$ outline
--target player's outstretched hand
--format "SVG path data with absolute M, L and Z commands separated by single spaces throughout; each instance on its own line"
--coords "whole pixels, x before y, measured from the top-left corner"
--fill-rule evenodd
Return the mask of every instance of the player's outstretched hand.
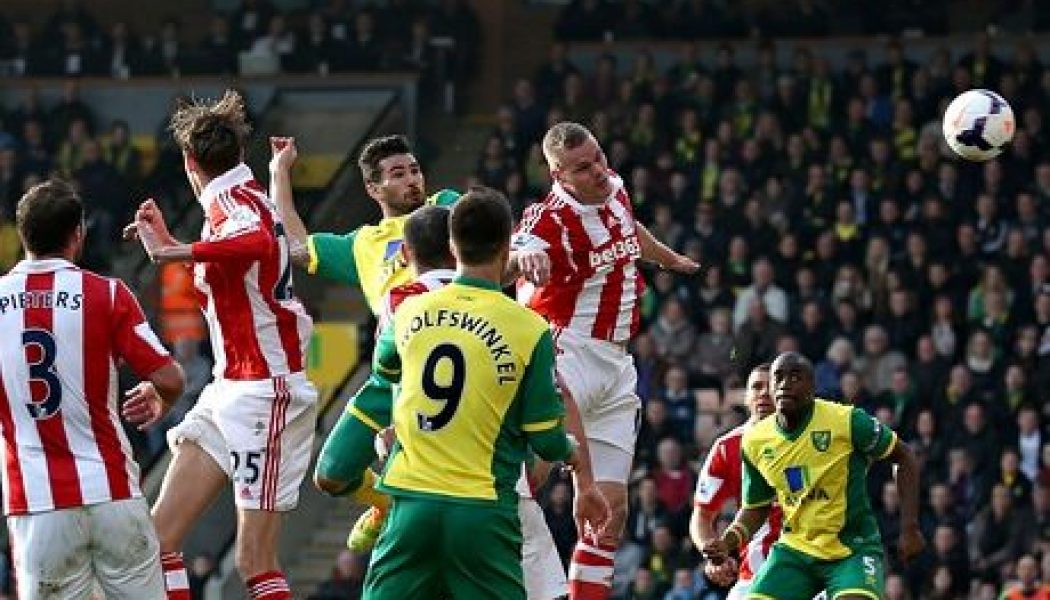
M 704 573 L 711 581 L 720 587 L 727 588 L 731 586 L 737 579 L 738 565 L 734 559 L 729 558 L 716 565 L 710 561 L 706 562 L 704 566 Z
M 291 169 L 297 158 L 297 149 L 294 137 L 284 137 L 270 136 L 270 143 L 272 155 L 270 165 L 271 172 L 279 170 L 286 171 Z
M 122 415 L 129 422 L 137 426 L 138 430 L 143 430 L 153 425 L 165 415 L 168 409 L 163 400 L 151 382 L 141 382 L 126 393 L 126 399 L 122 406 Z
M 526 280 L 534 285 L 539 286 L 545 285 L 550 278 L 551 270 L 551 264 L 550 259 L 546 252 L 539 250 L 519 250 L 516 254 L 517 265 L 520 273 Z
M 573 512 L 578 534 L 582 537 L 586 532 L 596 537 L 602 535 L 608 523 L 610 516 L 610 508 L 605 497 L 595 484 L 585 488 L 577 489 L 573 501 Z
M 919 527 L 907 527 L 901 531 L 898 546 L 898 551 L 901 562 L 907 564 L 921 552 L 925 546 L 925 541 Z
M 693 274 L 700 270 L 700 264 L 685 255 L 677 254 L 674 260 L 667 264 L 663 265 L 665 269 L 685 274 Z
M 728 554 L 728 550 L 725 542 L 720 539 L 715 539 L 707 541 L 700 550 L 706 560 L 716 565 L 720 565 L 727 562 Z

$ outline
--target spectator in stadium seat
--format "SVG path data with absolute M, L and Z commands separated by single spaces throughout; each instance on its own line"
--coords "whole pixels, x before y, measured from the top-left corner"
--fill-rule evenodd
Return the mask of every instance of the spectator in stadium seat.
M 671 585 L 674 573 L 679 567 L 688 564 L 688 557 L 681 547 L 670 525 L 661 522 L 654 530 L 652 537 L 652 544 L 648 554 L 642 563 L 643 567 L 651 571 L 657 582 L 666 589 Z
M 1031 506 L 1032 492 L 1033 485 L 1026 475 L 1020 471 L 1020 459 L 1018 451 L 1012 447 L 1005 447 L 1000 455 L 998 473 L 995 485 L 1002 485 L 1009 491 L 1015 507 L 1027 508 Z
M 112 123 L 105 145 L 103 147 L 104 160 L 114 168 L 127 183 L 132 185 L 140 180 L 142 175 L 141 153 L 131 142 L 130 131 L 128 123 L 122 120 L 117 120 Z
M 776 353 L 776 344 L 784 330 L 784 326 L 778 322 L 768 318 L 765 306 L 761 299 L 753 296 L 747 309 L 746 319 L 736 331 L 734 344 L 736 349 L 737 372 L 742 381 L 753 367 L 761 363 L 772 360 Z
M 670 297 L 665 300 L 657 320 L 649 329 L 649 334 L 652 338 L 659 356 L 666 361 L 677 363 L 683 363 L 688 360 L 697 339 L 696 328 L 688 319 L 684 304 L 676 297 Z
M 340 70 L 357 71 L 377 71 L 385 65 L 384 44 L 376 27 L 374 14 L 370 9 L 366 8 L 356 14 L 353 21 L 353 29 L 346 44 L 342 59 L 337 65 Z
M 141 49 L 138 38 L 132 33 L 126 21 L 117 21 L 111 26 L 109 35 L 98 54 L 99 69 L 100 73 L 116 78 L 127 78 L 138 73 Z
M 661 501 L 657 481 L 652 477 L 647 476 L 638 482 L 635 489 L 634 502 L 630 502 L 630 509 L 625 526 L 625 538 L 628 543 L 638 546 L 638 551 L 644 554 L 646 549 L 651 545 L 653 534 L 657 527 L 667 521 L 667 509 Z
M 802 305 L 798 322 L 793 325 L 792 332 L 799 341 L 800 351 L 811 361 L 816 362 L 820 360 L 829 346 L 830 334 L 825 322 L 822 303 L 815 299 L 810 299 Z
M 914 296 L 910 290 L 902 288 L 892 291 L 889 296 L 889 312 L 881 322 L 887 331 L 891 347 L 903 349 L 905 353 L 912 354 L 922 330 L 921 320 L 915 308 Z
M 645 404 L 643 420 L 640 426 L 635 452 L 637 463 L 649 467 L 656 465 L 657 451 L 657 446 L 664 439 L 677 436 L 675 426 L 670 417 L 667 404 L 662 398 L 650 397 Z
M 933 406 L 937 396 L 944 387 L 949 368 L 951 363 L 943 357 L 939 356 L 930 334 L 923 334 L 916 343 L 915 358 L 910 364 L 910 376 L 916 387 L 916 393 L 928 406 Z
M 1033 484 L 1037 482 L 1040 464 L 1040 454 L 1042 443 L 1045 438 L 1039 426 L 1039 415 L 1035 404 L 1026 403 L 1020 406 L 1017 411 L 1017 436 L 1015 445 L 1018 450 L 1020 461 L 1020 470 Z
M 695 376 L 698 387 L 709 388 L 733 387 L 736 380 L 735 367 L 733 363 L 733 339 L 728 308 L 716 308 L 708 313 L 708 331 L 699 336 L 687 362 L 690 374 Z
M 943 294 L 934 295 L 929 334 L 929 339 L 938 357 L 948 360 L 953 359 L 961 354 L 963 349 L 962 330 L 962 324 L 956 316 L 955 306 L 950 296 Z
M 739 330 L 754 312 L 751 307 L 756 300 L 763 305 L 763 314 L 779 324 L 786 323 L 788 318 L 788 298 L 784 291 L 774 283 L 774 273 L 771 261 L 765 257 L 761 257 L 752 264 L 752 284 L 739 293 L 735 304 L 733 318 L 734 326 Z
M 688 373 L 680 364 L 671 363 L 665 374 L 662 395 L 662 399 L 665 403 L 670 420 L 674 428 L 675 436 L 680 441 L 691 439 L 697 410 L 693 392 L 688 386 Z
M 283 70 L 287 70 L 294 61 L 289 61 L 290 57 L 294 54 L 297 41 L 295 33 L 287 28 L 285 17 L 280 14 L 274 14 L 265 25 L 264 33 L 256 37 L 249 47 L 249 52 L 256 55 L 271 57 L 279 62 Z
M 238 55 L 239 49 L 230 29 L 230 23 L 225 16 L 216 13 L 211 19 L 208 28 L 208 32 L 194 51 L 194 59 L 197 67 L 202 73 L 228 75 L 236 74 L 238 70 Z
M 655 580 L 651 571 L 647 568 L 641 567 L 636 570 L 634 579 L 627 593 L 626 600 L 662 600 L 664 592 Z
M 657 494 L 662 504 L 667 510 L 673 524 L 681 532 L 683 524 L 683 519 L 688 517 L 691 506 L 691 501 L 695 483 L 695 474 L 684 459 L 682 445 L 677 439 L 665 439 L 658 445 L 658 465 L 653 474 L 657 489 Z
M 879 325 L 870 325 L 865 330 L 863 351 L 855 363 L 855 367 L 860 374 L 865 388 L 869 393 L 877 394 L 889 389 L 892 379 L 893 372 L 899 368 L 907 366 L 907 361 L 903 353 L 889 346 L 889 340 L 884 328 Z
M 840 381 L 844 373 L 851 369 L 854 358 L 853 346 L 846 337 L 835 337 L 827 347 L 824 359 L 817 363 L 814 371 L 815 393 L 820 397 L 830 399 L 842 399 L 842 392 Z
M 230 30 L 238 50 L 247 50 L 256 38 L 263 35 L 272 17 L 276 14 L 276 10 L 269 0 L 241 0 L 238 6 L 229 16 Z
M 1031 515 L 1014 501 L 1009 490 L 1005 485 L 1000 484 L 993 486 L 990 505 L 978 512 L 972 526 L 972 532 L 969 538 L 969 557 L 973 569 L 978 572 L 983 572 L 992 577 L 997 576 L 1000 570 L 1012 561 L 1029 551 L 1034 540 L 1033 529 L 1030 525 Z

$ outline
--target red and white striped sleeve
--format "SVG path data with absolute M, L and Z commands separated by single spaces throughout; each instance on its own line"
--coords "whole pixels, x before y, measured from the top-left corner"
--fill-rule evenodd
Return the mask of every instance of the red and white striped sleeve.
M 123 359 L 139 377 L 147 377 L 156 370 L 172 362 L 172 358 L 148 323 L 138 302 L 124 283 L 118 280 L 110 280 L 113 302 L 113 313 L 112 331 L 113 351 L 117 358 Z
M 275 241 L 274 234 L 264 227 L 263 220 L 259 213 L 261 198 L 256 197 L 256 192 L 245 186 L 239 186 L 216 195 L 207 208 L 208 220 L 212 232 L 208 239 L 192 243 L 193 260 L 197 262 L 214 262 L 240 260 L 259 260 L 268 255 Z
M 741 474 L 739 452 L 732 456 L 731 437 L 723 436 L 714 443 L 707 456 L 699 475 L 694 500 L 696 506 L 704 511 L 713 512 L 719 512 L 729 499 L 739 499 Z

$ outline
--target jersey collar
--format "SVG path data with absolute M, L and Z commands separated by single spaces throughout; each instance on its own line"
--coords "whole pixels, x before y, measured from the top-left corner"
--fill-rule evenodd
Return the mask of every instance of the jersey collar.
M 205 187 L 202 192 L 199 199 L 202 204 L 206 203 L 213 197 L 223 191 L 235 186 L 254 179 L 254 176 L 250 168 L 245 163 L 241 163 L 210 181 Z
M 41 273 L 69 269 L 77 269 L 76 265 L 65 259 L 61 258 L 51 258 L 47 259 L 30 260 L 26 259 L 22 260 L 13 267 L 10 272 L 27 274 L 32 273 Z
M 774 413 L 774 423 L 778 432 L 786 438 L 792 441 L 798 438 L 806 429 L 812 420 L 816 406 L 816 400 L 814 399 L 807 414 L 803 415 L 803 417 L 797 428 L 793 430 L 787 430 L 782 427 L 778 419 L 776 419 Z
M 437 284 L 450 281 L 456 279 L 456 271 L 451 269 L 432 269 L 420 275 L 418 279 L 429 284 Z
M 453 283 L 479 288 L 496 291 L 502 290 L 497 283 L 487 280 L 463 275 L 457 275 L 453 281 Z

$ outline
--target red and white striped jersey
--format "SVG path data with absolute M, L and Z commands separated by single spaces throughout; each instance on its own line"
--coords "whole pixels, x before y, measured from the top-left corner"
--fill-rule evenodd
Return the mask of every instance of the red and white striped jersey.
M 695 505 L 704 511 L 717 512 L 721 510 L 727 501 L 732 500 L 738 507 L 741 501 L 743 472 L 741 453 L 741 443 L 747 424 L 735 428 L 717 439 L 708 453 L 699 476 L 695 496 Z M 740 550 L 739 571 L 739 580 L 750 581 L 764 562 L 773 544 L 779 536 L 782 520 L 782 513 L 778 505 L 774 504 L 767 520 L 753 536 L 748 545 Z
M 391 288 L 384 296 L 378 321 L 378 332 L 382 330 L 392 319 L 396 310 L 405 299 L 431 291 L 439 289 L 449 284 L 456 277 L 456 271 L 448 269 L 433 269 L 420 275 L 414 281 Z
M 511 246 L 517 250 L 544 250 L 551 260 L 551 279 L 543 286 L 535 289 L 530 283 L 519 287 L 519 299 L 547 319 L 554 327 L 569 328 L 592 338 L 616 342 L 627 342 L 635 332 L 639 323 L 639 306 L 645 283 L 636 263 L 641 253 L 630 199 L 621 179 L 612 173 L 613 193 L 600 205 L 585 205 L 576 200 L 557 181 L 545 200 L 527 208 L 514 236 Z
M 136 299 L 122 282 L 85 271 L 62 259 L 22 261 L 0 280 L 0 367 L 0 431 L 3 437 L 3 462 L 2 480 L 5 515 L 21 515 L 140 497 L 139 471 L 118 415 L 117 363 L 124 360 L 143 379 L 172 360 L 149 326 Z
M 208 325 L 215 359 L 214 377 L 232 380 L 262 380 L 303 371 L 305 354 L 312 327 L 312 321 L 293 294 L 290 255 L 283 225 L 274 206 L 247 166 L 241 164 L 209 182 L 199 197 L 205 217 L 201 240 L 193 244 L 193 259 L 195 263 L 195 282 Z

